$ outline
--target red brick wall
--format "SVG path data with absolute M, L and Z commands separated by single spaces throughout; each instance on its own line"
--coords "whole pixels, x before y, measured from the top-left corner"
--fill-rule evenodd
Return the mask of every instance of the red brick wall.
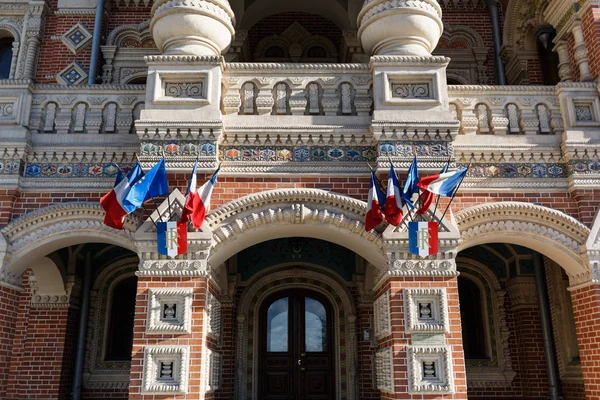
M 28 272 L 23 276 L 23 284 L 25 291 L 20 293 L 18 305 L 18 316 L 16 322 L 12 344 L 12 356 L 10 362 L 10 371 L 6 388 L 6 397 L 12 399 L 58 399 L 65 398 L 70 391 L 70 385 L 72 376 L 73 348 L 72 349 L 75 317 L 69 313 L 69 307 L 30 307 L 31 293 L 28 283 Z
M 17 307 L 19 303 L 20 292 L 14 289 L 3 286 L 0 286 L 0 314 L 2 317 L 0 320 L 0 398 L 6 398 L 6 393 L 8 376 L 10 369 L 10 360 L 12 355 L 13 343 L 13 339 L 15 331 L 15 326 L 17 319 Z
M 582 26 L 583 34 L 588 51 L 589 62 L 590 66 L 590 71 L 593 79 L 597 79 L 600 74 L 600 9 L 596 6 L 591 6 L 582 16 Z

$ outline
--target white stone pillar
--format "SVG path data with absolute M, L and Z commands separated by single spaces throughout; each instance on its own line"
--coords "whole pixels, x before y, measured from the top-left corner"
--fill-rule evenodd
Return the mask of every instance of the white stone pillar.
M 580 20 L 576 20 L 573 25 L 572 31 L 574 38 L 574 56 L 578 66 L 580 70 L 580 81 L 593 81 L 592 77 L 590 73 L 589 65 L 588 52 L 584 39 L 582 29 L 582 24 Z
M 571 66 L 568 49 L 568 45 L 566 40 L 560 40 L 554 48 L 554 51 L 557 52 L 559 60 L 558 69 L 558 73 L 561 81 L 568 82 L 573 80 L 573 72 Z

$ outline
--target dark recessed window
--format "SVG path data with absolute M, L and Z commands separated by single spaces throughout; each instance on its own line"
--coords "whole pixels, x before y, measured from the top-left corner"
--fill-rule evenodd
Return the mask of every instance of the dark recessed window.
M 126 83 L 128 84 L 133 85 L 145 85 L 147 82 L 147 77 L 143 76 L 145 77 L 141 77 L 135 78 Z
M 313 46 L 308 50 L 307 55 L 308 58 L 325 58 L 327 57 L 327 53 L 325 49 L 323 47 L 319 46 Z
M 477 284 L 468 278 L 459 277 L 458 282 L 459 296 L 463 338 L 463 343 L 465 359 L 488 359 L 486 347 L 486 330 L 484 325 L 483 310 L 484 301 L 481 290 Z
M 125 279 L 120 282 L 114 287 L 111 298 L 109 321 L 107 336 L 105 359 L 107 361 L 129 361 L 131 358 L 135 309 L 135 305 L 137 285 L 137 277 L 133 276 Z
M 284 49 L 278 46 L 270 46 L 265 52 L 265 57 L 268 58 L 281 58 L 285 57 L 285 54 Z
M 0 40 L 0 79 L 8 79 L 10 76 L 11 63 L 13 55 L 12 47 L 13 45 L 13 38 L 4 38 Z

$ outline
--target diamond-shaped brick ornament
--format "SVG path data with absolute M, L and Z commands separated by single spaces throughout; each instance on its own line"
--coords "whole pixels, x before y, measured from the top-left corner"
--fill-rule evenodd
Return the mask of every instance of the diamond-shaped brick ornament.
M 60 38 L 63 43 L 73 54 L 77 54 L 85 48 L 91 43 L 93 34 L 81 23 L 77 23 L 63 34 Z
M 75 61 L 74 61 L 57 74 L 57 80 L 59 84 L 70 85 L 77 85 L 83 83 L 87 80 L 88 75 L 86 71 Z

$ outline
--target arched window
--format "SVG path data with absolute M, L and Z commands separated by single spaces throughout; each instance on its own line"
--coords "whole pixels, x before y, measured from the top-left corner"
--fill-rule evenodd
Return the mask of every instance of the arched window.
M 135 305 L 137 285 L 137 277 L 133 276 L 125 279 L 115 285 L 113 289 L 109 311 L 109 321 L 106 342 L 105 361 L 129 361 L 131 356 L 133 337 L 133 330 L 135 310 Z
M 137 77 L 125 83 L 127 84 L 132 85 L 145 85 L 147 82 L 147 77 L 145 76 L 141 77 Z
M 11 37 L 7 37 L 0 39 L 0 79 L 9 79 L 10 76 L 11 64 L 13 56 L 13 42 L 15 40 Z
M 310 48 L 309 48 L 307 52 L 307 58 L 327 58 L 327 52 L 324 47 L 318 46 L 314 46 Z
M 463 336 L 463 343 L 465 359 L 487 359 L 488 355 L 486 343 L 486 336 L 484 324 L 483 306 L 485 301 L 481 291 L 477 284 L 473 281 L 464 277 L 459 277 L 458 282 L 459 296 Z
M 285 57 L 285 52 L 283 48 L 275 45 L 270 47 L 265 51 L 265 57 L 268 58 L 281 58 Z

